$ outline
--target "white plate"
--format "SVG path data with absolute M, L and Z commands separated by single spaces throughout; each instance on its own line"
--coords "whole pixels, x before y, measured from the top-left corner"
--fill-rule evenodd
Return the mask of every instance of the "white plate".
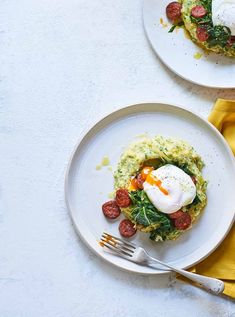
M 166 17 L 165 10 L 166 6 L 172 0 L 144 0 L 143 5 L 143 16 L 144 24 L 147 36 L 153 48 L 164 64 L 177 74 L 187 80 L 200 85 L 216 88 L 235 88 L 235 58 L 230 58 L 220 55 L 212 53 L 206 55 L 204 51 L 192 42 L 190 39 L 186 38 L 184 31 L 182 28 L 172 33 L 168 33 L 171 26 Z M 198 60 L 194 58 L 194 54 L 198 52 L 202 53 L 202 57 Z M 160 22 L 161 17 L 165 23 L 167 22 L 168 26 L 164 28 Z
M 104 230 L 114 235 L 118 235 L 118 225 L 120 220 L 113 222 L 106 221 L 101 209 L 102 204 L 109 199 L 108 194 L 113 191 L 113 174 L 106 166 L 97 171 L 96 167 L 105 155 L 109 157 L 113 168 L 115 168 L 123 149 L 131 142 L 147 132 L 151 136 L 159 134 L 171 137 L 177 137 L 188 141 L 202 157 L 206 165 L 203 171 L 204 177 L 209 180 L 208 191 L 208 204 L 199 222 L 177 240 L 160 243 L 155 243 L 149 240 L 148 234 L 138 233 L 132 241 L 145 247 L 152 255 L 177 267 L 186 268 L 196 263 L 213 251 L 224 238 L 232 223 L 235 209 L 235 197 L 234 193 L 235 183 L 235 169 L 234 158 L 231 151 L 222 137 L 214 127 L 201 118 L 184 109 L 174 106 L 156 103 L 147 103 L 127 107 L 110 114 L 93 126 L 85 135 L 78 144 L 71 158 L 67 171 L 65 186 L 65 193 L 67 205 L 70 211 L 73 222 L 79 234 L 91 249 L 104 259 L 121 268 L 138 273 L 157 274 L 162 273 L 162 271 L 134 264 L 104 251 L 97 242 Z

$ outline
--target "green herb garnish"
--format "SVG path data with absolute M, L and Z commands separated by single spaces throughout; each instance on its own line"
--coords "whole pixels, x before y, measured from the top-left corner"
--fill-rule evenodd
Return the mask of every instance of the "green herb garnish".
M 176 27 L 178 25 L 172 25 L 172 26 L 168 32 L 168 33 L 172 33 Z
M 184 24 L 182 21 L 176 24 L 173 24 L 169 31 L 168 32 L 168 33 L 172 33 L 176 27 L 180 27 L 184 25 Z

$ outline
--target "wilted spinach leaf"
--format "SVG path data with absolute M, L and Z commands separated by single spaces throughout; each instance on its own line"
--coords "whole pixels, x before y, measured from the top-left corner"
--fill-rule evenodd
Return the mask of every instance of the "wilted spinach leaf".
M 199 199 L 198 195 L 196 195 L 192 203 L 194 205 L 195 205 L 201 202 L 200 197 Z
M 201 2 L 200 0 L 201 4 L 207 11 L 208 12 L 210 13 L 212 9 L 212 0 L 201 0 Z
M 180 27 L 184 25 L 184 22 L 180 21 L 179 23 L 175 24 L 173 24 L 169 31 L 168 32 L 168 33 L 172 33 L 176 27 Z
M 131 214 L 132 219 L 137 223 L 146 227 L 154 224 L 159 222 L 160 226 L 166 229 L 170 229 L 171 228 L 171 224 L 170 220 L 167 216 L 156 209 L 153 205 L 148 198 L 146 194 L 143 190 L 139 190 L 137 191 L 133 191 L 129 192 L 131 198 L 134 205 L 134 207 Z
M 158 228 L 154 230 L 150 233 L 150 239 L 154 241 L 156 240 L 156 238 L 160 236 L 163 241 L 165 241 L 170 233 L 171 233 L 175 230 L 176 232 L 176 229 L 173 229 L 172 227 L 169 229 L 168 229 L 165 227 L 161 227 L 159 228 Z
M 231 36 L 231 32 L 229 28 L 225 26 L 217 25 L 213 27 L 209 26 L 207 27 L 207 31 L 209 35 L 208 43 L 210 47 L 212 47 L 218 45 L 222 47 L 225 47 L 227 44 Z
M 212 18 L 211 20 L 211 15 L 209 14 L 207 15 L 202 18 L 196 18 L 192 16 L 190 17 L 192 22 L 198 24 L 205 24 L 210 23 L 211 25 Z
M 176 27 L 176 26 L 178 26 L 173 24 L 169 31 L 168 32 L 168 33 L 172 33 Z

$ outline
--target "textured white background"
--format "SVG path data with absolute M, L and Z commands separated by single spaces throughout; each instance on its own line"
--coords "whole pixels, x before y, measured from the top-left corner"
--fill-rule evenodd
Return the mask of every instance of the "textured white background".
M 181 104 L 206 117 L 217 97 L 235 98 L 235 91 L 206 89 L 189 83 L 179 78 L 162 65 L 151 49 L 144 35 L 141 17 L 141 0 L 0 0 L 0 192 L 0 317 L 74 317 L 113 316 L 122 317 L 163 316 L 170 317 L 193 316 L 234 317 L 235 304 L 230 301 L 210 295 L 200 290 L 179 282 L 170 286 L 168 276 L 145 277 L 128 274 L 108 265 L 91 253 L 76 236 L 65 206 L 63 188 L 65 170 L 69 157 L 78 137 L 89 124 L 104 113 L 135 102 L 164 100 Z

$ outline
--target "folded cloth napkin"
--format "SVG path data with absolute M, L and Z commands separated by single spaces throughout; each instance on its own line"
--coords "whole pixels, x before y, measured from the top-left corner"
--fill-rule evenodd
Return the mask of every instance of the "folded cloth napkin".
M 225 239 L 219 247 L 209 256 L 204 260 L 189 270 L 196 273 L 212 277 L 218 278 L 224 281 L 225 285 L 225 289 L 223 293 L 235 299 L 235 223 L 229 233 Z M 227 141 L 235 156 L 235 100 L 228 100 L 218 99 L 215 104 L 210 115 L 209 115 L 208 119 L 223 135 Z
M 215 104 L 210 115 L 209 114 L 208 120 L 222 133 L 224 137 L 227 141 L 231 148 L 235 156 L 235 100 L 230 100 L 218 99 Z

